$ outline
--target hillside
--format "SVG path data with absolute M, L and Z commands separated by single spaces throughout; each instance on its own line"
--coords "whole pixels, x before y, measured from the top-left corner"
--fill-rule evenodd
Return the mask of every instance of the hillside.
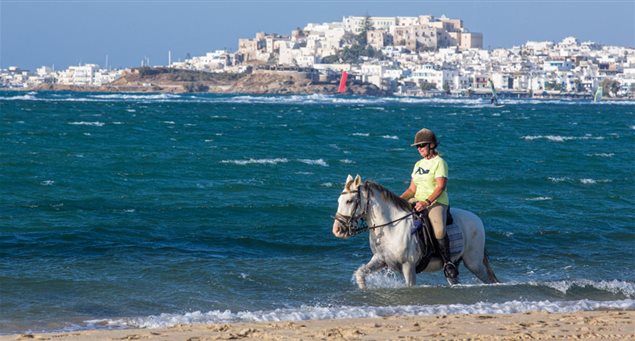
M 235 74 L 231 73 L 214 73 L 186 70 L 179 70 L 167 68 L 139 68 L 130 70 L 117 80 L 107 85 L 98 87 L 80 86 L 49 85 L 38 87 L 42 90 L 106 91 L 131 92 L 166 92 L 181 93 L 186 92 L 276 94 L 336 94 L 338 85 L 336 82 L 318 82 L 312 81 L 309 73 L 293 71 L 257 70 L 250 73 Z M 346 94 L 378 96 L 389 95 L 372 84 L 348 85 Z

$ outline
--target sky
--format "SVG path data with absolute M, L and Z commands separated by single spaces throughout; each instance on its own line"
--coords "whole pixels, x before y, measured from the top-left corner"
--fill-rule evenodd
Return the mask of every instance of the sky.
M 152 65 L 167 65 L 169 50 L 173 61 L 183 60 L 188 54 L 194 56 L 220 49 L 237 50 L 239 38 L 252 38 L 259 31 L 289 35 L 292 30 L 310 23 L 339 22 L 345 16 L 407 16 L 430 15 L 462 19 L 467 30 L 483 33 L 483 48 L 513 47 L 529 41 L 559 41 L 568 36 L 575 36 L 580 41 L 593 41 L 601 44 L 635 47 L 635 0 L 441 0 L 425 1 L 294 0 L 261 1 L 254 0 L 0 0 L 0 69 L 12 66 L 33 70 L 44 64 L 61 70 L 71 65 L 91 63 L 118 68 L 139 66 L 144 58 Z

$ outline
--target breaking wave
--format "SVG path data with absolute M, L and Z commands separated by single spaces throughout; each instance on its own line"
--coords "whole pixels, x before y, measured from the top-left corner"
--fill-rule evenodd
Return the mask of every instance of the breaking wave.
M 542 311 L 547 312 L 569 312 L 608 309 L 630 310 L 635 309 L 635 300 L 630 299 L 611 301 L 596 301 L 584 299 L 575 301 L 522 301 L 518 300 L 501 303 L 480 302 L 472 304 L 427 305 L 417 306 L 410 305 L 388 306 L 342 306 L 338 307 L 304 306 L 297 308 L 278 309 L 266 311 L 246 311 L 236 312 L 216 310 L 207 312 L 196 311 L 182 314 L 164 314 L 135 318 L 110 319 L 85 321 L 90 328 L 102 326 L 109 328 L 163 328 L 181 324 L 225 323 L 279 321 L 323 320 L 328 319 L 369 318 L 392 316 L 422 316 L 472 314 L 506 314 Z

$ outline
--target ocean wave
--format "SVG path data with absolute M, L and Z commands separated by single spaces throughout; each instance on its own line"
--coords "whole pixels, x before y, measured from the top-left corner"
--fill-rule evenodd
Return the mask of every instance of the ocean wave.
M 72 125 L 79 125 L 94 126 L 101 127 L 105 125 L 105 123 L 97 121 L 93 122 L 79 121 L 81 122 L 70 122 L 67 124 Z
M 386 110 L 380 105 L 389 104 L 427 104 L 456 105 L 466 107 L 483 107 L 489 104 L 489 98 L 437 97 L 416 97 L 398 96 L 382 97 L 348 96 L 325 94 L 295 95 L 223 95 L 211 94 L 193 95 L 162 93 L 112 93 L 90 94 L 85 97 L 78 97 L 60 96 L 55 94 L 43 96 L 39 93 L 29 92 L 23 95 L 11 96 L 0 96 L 0 100 L 27 100 L 50 101 L 97 102 L 131 101 L 136 102 L 141 101 L 207 103 L 240 103 L 291 104 L 330 104 L 375 105 L 372 110 Z M 588 100 L 548 99 L 510 99 L 500 102 L 506 105 L 538 105 L 542 104 L 573 105 L 587 105 L 592 103 Z M 600 103 L 602 105 L 635 105 L 634 101 L 612 101 Z
M 247 160 L 224 160 L 220 161 L 221 163 L 230 164 L 242 165 L 255 164 L 272 164 L 274 165 L 280 163 L 287 163 L 288 159 L 284 158 L 264 159 L 255 159 L 251 158 Z
M 538 196 L 540 197 L 535 197 L 527 198 L 524 200 L 531 201 L 543 201 L 552 200 L 552 197 L 546 196 Z
M 597 179 L 599 180 L 588 178 L 584 178 L 579 180 L 579 182 L 583 184 L 591 184 L 604 183 L 608 183 L 612 182 L 611 180 L 607 179 Z
M 541 311 L 555 313 L 609 309 L 630 310 L 635 309 L 635 300 L 630 299 L 611 301 L 596 301 L 583 299 L 575 301 L 523 301 L 517 300 L 500 303 L 480 302 L 472 304 L 426 305 L 372 306 L 302 306 L 295 308 L 268 310 L 233 312 L 229 310 L 217 310 L 206 312 L 197 311 L 180 314 L 163 314 L 144 317 L 132 318 L 89 320 L 84 322 L 90 327 L 105 326 L 112 328 L 165 328 L 180 324 L 228 323 L 249 322 L 292 321 L 358 318 L 370 318 L 392 316 L 423 316 L 473 314 L 505 314 L 534 312 Z
M 548 177 L 549 180 L 554 183 L 565 182 L 570 182 L 572 179 L 568 177 Z
M 250 158 L 246 160 L 221 160 L 220 163 L 241 165 L 242 166 L 252 164 L 267 164 L 276 165 L 280 163 L 287 163 L 290 161 L 286 158 L 259 159 Z M 325 167 L 329 166 L 325 160 L 321 159 L 298 159 L 295 161 L 310 165 L 315 165 Z
M 545 282 L 530 282 L 529 284 L 533 286 L 545 286 L 556 290 L 564 294 L 574 288 L 591 288 L 612 293 L 613 294 L 620 294 L 630 298 L 635 298 L 635 283 L 617 280 L 607 281 L 595 281 L 583 279 L 578 280 L 559 281 Z
M 586 154 L 586 156 L 598 157 L 609 158 L 613 157 L 616 154 L 612 153 L 595 153 L 591 154 Z
M 300 159 L 297 161 L 310 165 L 317 165 L 325 167 L 328 167 L 328 163 L 327 163 L 322 159 L 313 160 L 309 159 Z
M 550 135 L 535 135 L 531 136 L 521 136 L 522 139 L 531 141 L 536 140 L 542 139 L 554 142 L 563 142 L 573 140 L 603 140 L 605 137 L 594 137 L 589 135 L 581 136 L 570 136 Z
M 29 92 L 29 93 L 23 95 L 11 96 L 0 96 L 0 100 L 10 101 L 11 100 L 37 100 L 37 99 L 33 93 Z
M 100 99 L 111 100 L 131 100 L 135 101 L 140 100 L 160 100 L 179 99 L 184 98 L 180 95 L 163 93 L 157 94 L 142 94 L 120 93 L 115 93 L 113 94 L 107 94 L 89 95 L 88 98 Z

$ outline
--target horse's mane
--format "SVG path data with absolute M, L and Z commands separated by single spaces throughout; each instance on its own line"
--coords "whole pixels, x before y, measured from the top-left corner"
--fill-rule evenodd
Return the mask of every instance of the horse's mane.
M 366 181 L 365 184 L 366 187 L 371 190 L 375 190 L 379 192 L 385 200 L 387 200 L 391 202 L 398 207 L 406 211 L 411 211 L 412 207 L 410 203 L 404 199 L 377 183 L 370 181 Z

